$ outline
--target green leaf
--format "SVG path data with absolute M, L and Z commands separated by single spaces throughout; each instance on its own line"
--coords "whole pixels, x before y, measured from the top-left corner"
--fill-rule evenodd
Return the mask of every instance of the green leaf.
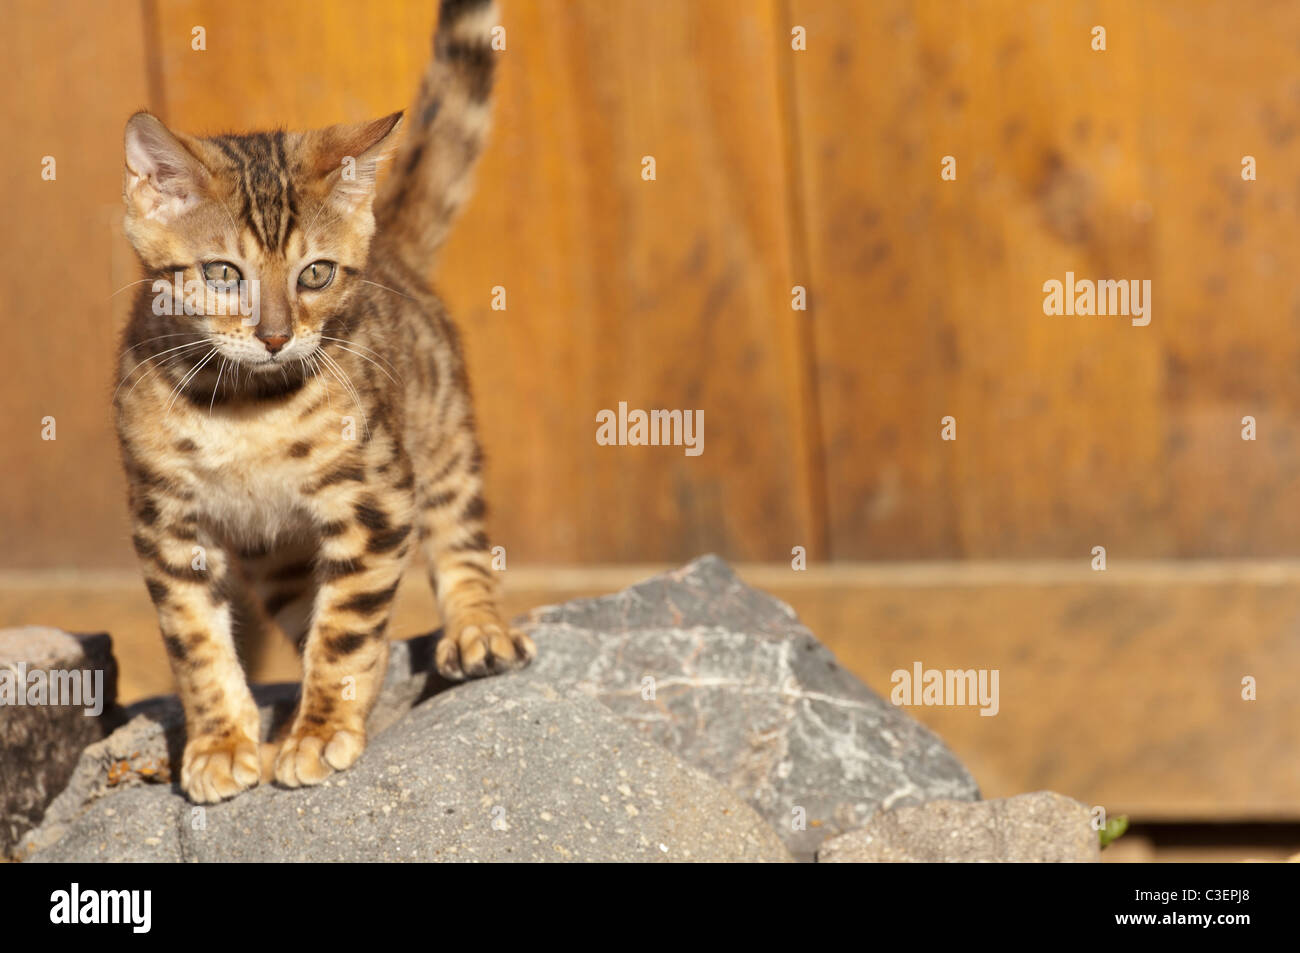
M 1098 831 L 1100 846 L 1103 849 L 1123 835 L 1128 830 L 1129 822 L 1127 815 L 1109 818 L 1104 827 Z

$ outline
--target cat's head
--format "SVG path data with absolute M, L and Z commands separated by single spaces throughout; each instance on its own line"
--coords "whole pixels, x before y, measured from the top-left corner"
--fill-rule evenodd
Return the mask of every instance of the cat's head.
M 280 132 L 200 138 L 172 132 L 153 115 L 141 111 L 128 120 L 125 137 L 125 232 L 152 276 L 171 285 L 155 284 L 154 313 L 173 315 L 177 330 L 204 334 L 222 356 L 258 370 L 276 369 L 309 357 L 320 345 L 326 321 L 341 310 L 360 278 L 375 227 L 372 209 L 377 165 L 395 150 L 400 112 L 377 120 L 303 133 Z

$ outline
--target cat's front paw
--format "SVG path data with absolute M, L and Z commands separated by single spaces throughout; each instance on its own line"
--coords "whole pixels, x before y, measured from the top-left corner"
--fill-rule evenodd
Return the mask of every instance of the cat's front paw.
M 336 725 L 325 724 L 318 726 L 296 725 L 280 746 L 274 762 L 274 777 L 277 782 L 289 788 L 319 784 L 333 772 L 345 770 L 355 762 L 365 748 L 365 736 L 362 732 Z
M 459 681 L 467 678 L 482 677 L 527 666 L 537 653 L 534 641 L 523 632 L 504 623 L 496 612 L 476 611 L 465 614 L 449 623 L 435 650 L 435 665 L 444 678 Z
M 258 784 L 260 777 L 259 747 L 257 742 L 240 730 L 233 729 L 222 735 L 198 735 L 187 742 L 183 754 L 181 774 L 181 787 L 193 802 L 200 803 L 215 803 L 233 796 Z

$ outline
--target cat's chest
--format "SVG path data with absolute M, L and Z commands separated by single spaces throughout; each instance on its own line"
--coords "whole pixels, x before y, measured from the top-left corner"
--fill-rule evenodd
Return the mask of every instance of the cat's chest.
M 175 435 L 183 460 L 182 464 L 205 519 L 244 537 L 272 536 L 300 528 L 307 522 L 310 501 L 304 488 L 311 486 L 323 468 L 335 466 L 348 449 L 325 433 L 319 420 L 309 416 L 304 419 L 295 403 L 269 412 L 241 414 L 194 412 L 178 427 Z
M 292 456 L 289 450 L 294 441 L 293 432 L 281 422 L 256 420 L 232 421 L 208 421 L 191 432 L 190 439 L 198 448 L 191 456 L 188 468 L 195 479 L 207 489 L 216 493 L 222 487 L 251 487 L 264 488 L 309 474 L 314 467 L 306 461 Z

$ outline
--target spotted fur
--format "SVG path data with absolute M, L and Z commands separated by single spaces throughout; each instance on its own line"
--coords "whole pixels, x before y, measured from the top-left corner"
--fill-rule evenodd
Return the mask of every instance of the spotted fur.
M 536 649 L 502 619 L 485 531 L 480 452 L 458 334 L 423 276 L 468 191 L 470 174 L 487 132 L 494 57 L 489 38 L 497 15 L 491 0 L 442 0 L 431 62 L 411 111 L 367 122 L 302 133 L 274 132 L 201 138 L 172 132 L 147 112 L 131 117 L 126 133 L 125 226 L 147 274 L 122 343 L 114 407 L 129 489 L 134 543 L 187 714 L 181 785 L 194 801 L 213 803 L 272 776 L 286 786 L 314 784 L 354 763 L 365 745 L 365 724 L 385 671 L 389 612 L 403 570 L 417 548 L 423 551 L 444 624 L 435 664 L 449 679 L 480 676 L 527 663 Z M 257 713 L 236 653 L 235 626 L 281 628 L 302 651 L 303 681 L 299 707 L 282 740 L 259 750 Z M 197 314 L 179 314 L 164 291 L 178 276 L 202 290 Z M 250 282 L 252 315 L 238 313 L 238 292 L 210 275 L 228 268 Z M 377 170 L 390 160 L 395 166 L 376 195 Z M 324 274 L 330 262 L 330 280 L 318 290 L 302 284 Z

